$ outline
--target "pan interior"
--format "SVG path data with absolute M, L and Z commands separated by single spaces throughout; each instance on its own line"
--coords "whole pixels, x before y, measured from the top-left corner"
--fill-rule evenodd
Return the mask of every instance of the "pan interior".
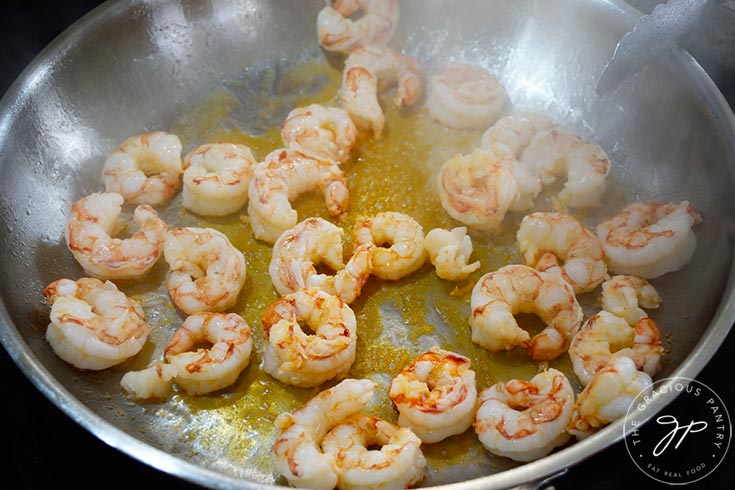
M 194 401 L 180 395 L 162 404 L 141 404 L 127 400 L 118 384 L 122 375 L 160 357 L 161 348 L 183 318 L 169 303 L 162 281 L 167 268 L 162 260 L 148 282 L 121 286 L 140 299 L 156 329 L 141 356 L 123 366 L 96 373 L 79 372 L 57 359 L 44 339 L 49 310 L 42 302 L 42 288 L 57 278 L 83 276 L 64 243 L 63 230 L 70 203 L 102 188 L 100 177 L 103 158 L 129 135 L 164 129 L 180 135 L 185 152 L 203 143 L 226 139 L 252 145 L 259 159 L 280 144 L 277 128 L 291 109 L 309 102 L 331 102 L 339 86 L 341 58 L 319 50 L 314 22 L 323 2 L 214 1 L 111 3 L 66 35 L 26 74 L 14 97 L 4 99 L 0 125 L 0 268 L 4 278 L 0 290 L 8 316 L 2 327 L 6 348 L 16 359 L 27 354 L 41 367 L 27 374 L 63 404 L 64 396 L 76 399 L 91 411 L 88 428 L 102 421 L 154 448 L 222 475 L 262 483 L 285 483 L 274 476 L 270 455 L 273 413 L 305 403 L 315 391 L 288 389 L 258 376 L 258 347 L 249 369 L 236 386 L 217 396 Z M 604 206 L 580 216 L 591 227 L 635 200 L 690 201 L 703 215 L 696 254 L 686 268 L 653 281 L 663 298 L 662 309 L 650 313 L 666 335 L 668 354 L 660 378 L 673 374 L 705 334 L 722 300 L 732 261 L 733 211 L 726 198 L 733 187 L 733 135 L 724 133 L 721 117 L 701 91 L 709 89 L 678 56 L 665 57 L 607 100 L 594 95 L 595 83 L 620 36 L 631 26 L 631 14 L 609 2 L 559 0 L 463 2 L 451 2 L 414 0 L 401 2 L 401 20 L 392 44 L 419 58 L 427 80 L 448 61 L 463 61 L 487 67 L 506 87 L 515 108 L 542 111 L 601 145 L 611 158 L 612 168 Z M 373 340 L 388 345 L 399 339 L 402 350 L 394 364 L 375 371 L 370 363 L 385 353 L 366 354 L 350 374 L 373 377 L 383 391 L 404 361 L 434 344 L 446 341 L 468 313 L 468 305 L 445 309 L 435 302 L 451 295 L 453 285 L 431 295 L 433 271 L 425 267 L 416 278 L 425 288 L 412 296 L 409 284 L 393 284 L 369 321 L 383 324 Z M 420 155 L 427 170 L 435 168 L 456 152 L 469 153 L 481 134 L 438 130 L 420 109 L 401 113 L 388 108 L 388 130 L 385 146 L 365 141 L 358 164 Z M 442 484 L 495 473 L 517 466 L 506 459 L 489 457 L 471 437 L 426 450 L 430 460 L 450 462 L 430 469 L 425 484 Z M 244 249 L 248 262 L 267 269 L 267 247 L 249 242 L 249 228 L 237 217 L 206 221 L 179 210 L 180 197 L 161 212 L 170 224 L 209 226 L 224 230 Z M 520 262 L 513 235 L 521 216 L 510 216 L 502 238 L 474 235 L 483 273 L 509 262 Z M 483 350 L 466 343 L 485 383 L 533 375 L 533 367 L 516 352 L 489 363 Z M 267 276 L 250 271 L 243 299 L 236 307 L 260 337 L 260 315 L 273 293 Z M 401 209 L 400 179 L 386 175 L 380 184 L 395 185 L 396 193 L 366 203 L 365 214 L 390 206 Z M 426 147 L 422 153 L 401 153 L 394 149 L 407 134 Z M 440 213 L 428 213 L 424 228 L 453 223 Z M 321 212 L 318 201 L 305 199 L 297 210 Z M 586 298 L 587 314 L 594 312 L 596 296 Z M 394 418 L 387 405 L 373 407 Z M 557 365 L 570 373 L 567 360 Z M 379 295 L 379 285 L 366 292 Z

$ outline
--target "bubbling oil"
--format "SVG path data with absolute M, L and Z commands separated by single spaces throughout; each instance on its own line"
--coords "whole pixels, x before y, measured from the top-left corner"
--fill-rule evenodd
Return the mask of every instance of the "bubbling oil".
M 376 400 L 365 410 L 394 423 L 398 415 L 387 394 L 391 379 L 421 353 L 436 345 L 469 357 L 476 372 L 478 391 L 510 378 L 529 379 L 540 369 L 522 349 L 493 354 L 471 342 L 469 322 L 471 286 L 484 274 L 510 263 L 522 263 L 514 235 L 522 216 L 509 214 L 499 231 L 493 233 L 470 231 L 474 248 L 472 260 L 479 260 L 482 266 L 463 282 L 449 282 L 438 279 L 430 263 L 399 281 L 385 281 L 371 276 L 361 295 L 351 306 L 356 314 L 358 338 L 356 360 L 347 376 L 374 379 L 378 384 Z M 282 384 L 265 373 L 260 364 L 265 347 L 261 319 L 266 307 L 278 298 L 268 273 L 272 245 L 255 240 L 244 209 L 238 214 L 220 218 L 202 218 L 180 207 L 180 195 L 162 214 L 170 226 L 211 227 L 223 233 L 244 253 L 247 265 L 247 280 L 233 311 L 244 317 L 252 329 L 255 344 L 250 364 L 234 386 L 212 395 L 193 397 L 178 392 L 172 399 L 157 406 L 156 414 L 171 427 L 182 432 L 191 449 L 234 469 L 245 461 L 262 469 L 266 481 L 284 483 L 274 477 L 271 449 L 275 434 L 274 420 L 280 413 L 301 407 L 321 389 L 334 385 L 332 381 L 317 389 L 301 389 Z M 382 140 L 361 136 L 349 162 L 343 164 L 350 192 L 350 210 L 336 222 L 346 230 L 345 255 L 350 255 L 352 244 L 350 231 L 358 219 L 385 211 L 403 212 L 417 220 L 426 232 L 437 227 L 450 229 L 458 225 L 441 207 L 437 189 L 437 172 L 444 162 L 458 153 L 467 154 L 479 145 L 481 132 L 447 129 L 435 122 L 425 110 L 399 110 L 386 99 L 381 102 L 385 109 L 386 129 Z M 182 115 L 172 129 L 189 149 L 204 143 L 224 141 L 249 145 L 259 160 L 282 145 L 278 125 L 252 132 L 227 122 L 231 113 L 237 110 L 237 98 L 220 89 L 191 113 Z M 471 428 L 463 434 L 424 448 L 428 462 L 426 484 L 437 484 L 506 469 L 515 463 L 488 455 Z M 145 282 L 124 286 L 125 291 L 143 304 L 154 329 L 144 355 L 134 361 L 133 369 L 142 369 L 148 362 L 160 359 L 165 342 L 185 318 L 169 301 L 163 282 L 167 265 L 162 261 Z M 301 80 L 321 79 L 321 89 L 315 94 L 291 99 L 300 106 L 312 103 L 333 104 L 340 81 L 340 72 L 323 61 L 306 61 L 283 73 L 286 86 L 297 87 Z M 327 213 L 321 195 L 304 195 L 293 204 L 301 220 L 315 215 L 335 222 Z M 574 379 L 567 355 L 549 364 Z M 553 200 L 541 198 L 537 208 L 553 208 Z M 524 324 L 534 332 L 542 327 L 531 319 Z

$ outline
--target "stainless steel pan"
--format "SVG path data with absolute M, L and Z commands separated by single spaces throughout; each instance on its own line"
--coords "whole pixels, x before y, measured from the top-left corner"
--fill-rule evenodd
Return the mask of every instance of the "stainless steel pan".
M 77 277 L 81 274 L 63 243 L 63 226 L 69 205 L 80 196 L 99 190 L 100 161 L 126 136 L 170 125 L 220 85 L 236 82 L 243 87 L 266 68 L 297 60 L 324 57 L 317 44 L 314 24 L 321 1 L 214 0 L 110 2 L 92 12 L 62 35 L 36 59 L 10 89 L 0 105 L 0 295 L 0 340 L 29 379 L 69 416 L 105 442 L 158 469 L 213 488 L 250 488 L 275 482 L 272 473 L 254 460 L 228 461 L 194 447 L 191 441 L 158 427 L 160 413 L 125 399 L 118 385 L 122 372 L 80 373 L 58 359 L 43 339 L 48 314 L 40 293 L 49 282 L 61 276 Z M 703 71 L 687 53 L 678 50 L 651 66 L 609 99 L 599 100 L 594 94 L 595 82 L 621 35 L 631 27 L 638 13 L 618 0 L 470 1 L 404 0 L 394 43 L 419 58 L 429 74 L 449 59 L 480 63 L 496 73 L 508 89 L 514 103 L 543 110 L 599 142 L 612 158 L 612 176 L 624 192 L 588 218 L 593 221 L 620 209 L 624 203 L 642 199 L 691 200 L 703 214 L 704 222 L 697 230 L 699 245 L 690 265 L 655 282 L 664 298 L 671 298 L 657 319 L 671 335 L 671 351 L 660 377 L 677 376 L 695 377 L 724 339 L 735 318 L 732 281 L 735 210 L 731 196 L 735 181 L 735 120 L 725 101 Z M 622 423 L 615 423 L 598 434 L 533 463 L 515 467 L 499 464 L 456 473 L 457 488 L 501 488 L 538 480 L 567 468 L 622 438 Z M 279 122 L 283 114 L 255 122 L 247 118 L 258 102 L 244 96 L 233 113 L 234 123 L 267 125 Z

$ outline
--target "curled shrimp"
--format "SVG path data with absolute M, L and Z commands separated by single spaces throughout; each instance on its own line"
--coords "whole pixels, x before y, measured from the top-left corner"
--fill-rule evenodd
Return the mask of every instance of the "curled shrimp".
M 76 260 L 90 276 L 106 279 L 134 279 L 144 276 L 158 261 L 162 253 L 167 226 L 152 207 L 145 205 L 136 206 L 133 217 L 138 229 L 132 236 L 126 239 L 115 238 L 111 237 L 118 229 L 118 219 L 121 213 L 123 198 L 117 193 L 95 193 L 79 200 L 72 205 L 65 232 L 66 243 Z
M 343 108 L 327 107 L 317 104 L 312 104 L 305 107 L 297 108 L 291 111 L 281 126 L 281 136 L 285 145 L 289 148 L 310 152 L 323 158 L 333 160 L 339 163 L 344 163 L 349 157 L 350 152 L 356 143 L 357 131 L 355 125 L 349 115 Z
M 275 242 L 282 232 L 296 225 L 298 218 L 297 212 L 293 209 L 290 202 L 303 193 L 317 188 L 323 193 L 329 214 L 336 217 L 341 216 L 347 209 L 349 202 L 349 192 L 343 172 L 334 161 L 316 157 L 313 154 L 291 149 L 280 149 L 272 152 L 260 163 L 255 168 L 249 189 L 248 213 L 255 238 L 271 243 Z
M 696 248 L 696 236 L 691 228 L 702 221 L 700 214 L 686 200 L 680 203 L 640 202 L 632 204 L 619 213 L 597 226 L 597 234 L 603 245 L 611 271 L 620 274 L 634 275 L 649 279 L 680 269 L 691 259 Z
M 165 363 L 158 363 L 142 371 L 133 371 L 125 374 L 120 382 L 122 386 L 132 397 L 141 399 L 164 398 L 170 391 L 170 386 L 173 381 L 191 395 L 201 395 L 220 390 L 233 384 L 244 369 L 248 366 L 253 343 L 249 326 L 242 317 L 233 313 L 198 313 L 188 317 L 171 338 L 164 350 Z M 197 347 L 209 343 L 209 348 Z
M 424 264 L 426 259 L 425 240 L 423 229 L 419 223 L 408 215 L 396 212 L 383 212 L 370 217 L 359 220 L 354 227 L 354 239 L 356 246 L 362 246 L 373 245 L 370 250 L 372 258 L 373 268 L 372 274 L 382 279 L 396 280 L 406 276 L 416 271 Z
M 559 175 L 566 175 L 566 181 L 563 189 L 559 195 L 560 199 L 569 206 L 576 208 L 585 208 L 597 206 L 604 192 L 606 179 L 610 169 L 610 162 L 605 152 L 599 145 L 585 141 L 573 132 L 558 126 L 546 130 L 540 131 L 534 135 L 530 143 L 523 152 L 520 159 L 521 164 L 540 177 L 542 184 L 547 185 L 553 183 Z
M 468 262 L 473 250 L 471 238 L 467 234 L 467 227 L 457 227 L 451 230 L 447 230 L 440 228 L 433 229 L 426 234 L 425 241 L 425 246 L 432 264 L 435 268 L 437 276 L 443 279 L 455 281 L 467 278 L 470 274 L 480 268 L 480 261 Z
M 602 245 L 596 235 L 590 231 L 578 220 L 572 216 L 562 213 L 537 212 L 524 217 L 517 232 L 517 239 L 526 264 L 538 270 L 559 273 L 573 288 L 575 293 L 583 293 L 591 291 L 603 281 L 607 273 L 607 269 Z M 559 260 L 564 264 L 559 266 Z
M 476 412 L 477 393 L 475 381 L 475 372 L 470 369 L 471 361 L 462 355 L 434 347 L 420 355 L 394 378 L 391 384 L 389 394 L 400 414 L 398 424 L 411 429 L 425 443 L 435 443 L 453 435 L 464 433 L 472 424 Z
M 277 431 L 273 449 L 273 454 L 276 471 L 287 479 L 291 485 L 298 487 L 331 490 L 337 485 L 339 472 L 333 455 L 322 451 L 320 444 L 331 428 L 341 423 L 348 417 L 362 410 L 372 398 L 376 383 L 370 380 L 345 379 L 335 386 L 321 392 L 296 411 L 281 413 L 274 421 Z
M 136 355 L 143 347 L 151 330 L 141 306 L 116 288 L 114 283 L 91 278 L 83 278 L 76 281 L 64 278 L 53 282 L 45 288 L 44 295 L 51 306 L 50 321 L 46 333 L 46 338 L 54 351 L 61 359 L 81 369 L 100 370 L 119 364 Z
M 103 175 L 106 191 L 120 194 L 126 202 L 137 204 L 161 205 L 167 202 L 178 192 L 182 170 L 181 152 L 183 147 L 177 136 L 163 132 L 154 132 L 131 137 L 124 141 L 114 152 L 110 154 L 104 163 Z
M 583 314 L 570 285 L 558 275 L 541 272 L 523 265 L 510 265 L 484 275 L 474 286 L 471 297 L 471 310 L 470 323 L 472 330 L 472 341 L 492 351 L 508 350 L 520 345 L 526 348 L 531 358 L 536 361 L 552 360 L 565 352 L 571 339 L 579 329 Z M 546 328 L 533 338 L 518 325 L 514 317 L 518 313 L 534 313 L 546 324 Z
M 320 45 L 326 50 L 344 53 L 348 53 L 367 45 L 384 45 L 388 43 L 394 33 L 399 17 L 399 6 L 397 0 L 334 0 L 320 11 L 317 18 L 317 28 Z M 348 18 L 361 10 L 363 15 L 356 20 Z
M 346 266 L 343 261 L 343 250 L 342 243 L 344 232 L 341 228 L 321 218 L 308 218 L 282 234 L 274 244 L 269 270 L 274 286 L 279 294 L 284 295 L 308 287 L 316 287 L 339 297 L 348 304 L 353 302 L 360 294 L 372 271 L 372 244 L 357 246 Z M 314 266 L 319 264 L 323 264 L 337 272 L 333 275 L 319 274 Z
M 480 393 L 480 404 L 474 424 L 474 428 L 481 442 L 487 450 L 494 454 L 525 462 L 540 458 L 550 453 L 554 448 L 563 444 L 569 439 L 569 435 L 565 430 L 571 418 L 574 401 L 574 391 L 565 375 L 554 369 L 549 369 L 538 374 L 528 381 L 514 379 L 506 382 L 500 382 Z
M 567 427 L 567 431 L 579 439 L 588 437 L 606 425 L 624 416 L 631 405 L 636 396 L 645 390 L 650 390 L 652 383 L 651 377 L 647 374 L 638 370 L 634 361 L 628 357 L 622 356 L 614 356 L 606 365 L 595 374 L 591 381 L 578 396 L 573 408 L 572 415 Z
M 516 200 L 510 206 L 510 211 L 522 212 L 532 208 L 534 199 L 542 190 L 541 180 L 535 170 L 524 165 L 517 161 L 521 156 L 522 152 L 530 143 L 535 134 L 552 126 L 552 121 L 541 115 L 529 113 L 504 116 L 484 132 L 481 141 L 481 148 L 491 151 L 497 147 L 501 147 L 514 156 L 515 160 L 511 166 L 511 170 L 515 178 L 519 194 Z
M 268 307 L 263 316 L 263 335 L 267 342 L 264 360 L 264 370 L 280 381 L 298 387 L 312 387 L 317 386 L 328 380 L 344 378 L 355 360 L 357 336 L 355 315 L 348 305 L 337 297 L 316 288 L 306 288 L 286 295 L 277 300 Z M 310 335 L 304 332 L 299 322 L 304 322 L 314 333 Z
M 392 49 L 378 46 L 369 46 L 353 52 L 345 62 L 340 95 L 345 108 L 358 128 L 372 131 L 375 138 L 382 137 L 385 119 L 378 98 L 378 93 L 394 85 L 398 86 L 394 102 L 396 106 L 408 106 L 417 102 L 422 93 L 421 71 L 417 60 Z
M 399 489 L 408 488 L 422 480 L 426 461 L 421 450 L 421 441 L 410 429 L 397 426 L 374 416 L 363 414 L 353 414 L 328 432 L 321 443 L 324 452 L 333 456 L 338 470 L 337 488 L 342 490 L 376 488 L 386 489 L 391 488 Z M 380 449 L 367 449 L 378 445 Z
M 446 126 L 454 128 L 479 129 L 485 128 L 496 120 L 505 105 L 507 98 L 505 89 L 499 81 L 486 70 L 480 67 L 464 63 L 452 63 L 446 65 L 442 74 L 431 78 L 427 107 L 431 116 Z
M 256 161 L 250 148 L 244 145 L 229 143 L 204 144 L 193 150 L 184 158 L 183 193 L 182 206 L 201 216 L 223 216 L 234 213 L 241 209 L 247 201 L 249 184 Z
M 604 310 L 624 319 L 631 325 L 635 325 L 639 320 L 648 316 L 639 306 L 651 309 L 658 308 L 661 303 L 661 297 L 653 286 L 646 280 L 637 276 L 616 275 L 602 283 L 602 306 Z
M 499 227 L 511 205 L 519 198 L 518 186 L 510 167 L 513 158 L 504 150 L 496 149 L 491 152 L 481 149 L 475 149 L 472 154 L 465 156 L 457 155 L 442 165 L 439 174 L 439 191 L 442 207 L 454 219 L 471 228 L 483 230 L 492 230 Z
M 569 355 L 573 365 L 575 373 L 583 386 L 589 385 L 594 375 L 604 367 L 613 356 L 625 356 L 630 358 L 635 362 L 637 369 L 643 371 L 652 377 L 660 367 L 663 348 L 659 330 L 654 321 L 646 317 L 639 320 L 635 323 L 635 327 L 631 327 L 625 320 L 606 311 L 602 311 L 589 318 L 572 340 L 569 349 Z
M 164 248 L 164 257 L 170 268 L 166 281 L 166 286 L 171 298 L 178 308 L 188 314 L 223 311 L 235 305 L 246 278 L 246 266 L 243 254 L 231 244 L 227 237 L 214 229 L 206 228 L 180 227 L 169 230 Z

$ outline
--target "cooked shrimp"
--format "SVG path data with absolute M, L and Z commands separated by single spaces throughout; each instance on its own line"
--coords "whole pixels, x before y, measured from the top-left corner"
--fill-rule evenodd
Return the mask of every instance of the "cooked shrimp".
M 603 281 L 607 273 L 604 252 L 600 240 L 578 220 L 572 216 L 562 213 L 537 212 L 524 217 L 517 232 L 517 239 L 526 264 L 538 270 L 559 273 L 573 288 L 575 293 L 583 293 L 591 291 Z M 564 265 L 558 264 L 560 259 Z
M 580 439 L 587 437 L 606 425 L 624 416 L 636 396 L 644 390 L 649 390 L 653 382 L 649 375 L 636 369 L 635 361 L 626 356 L 614 356 L 604 367 L 597 372 L 590 382 L 578 396 L 567 429 L 569 433 Z
M 158 362 L 140 371 L 130 371 L 123 375 L 120 383 L 122 388 L 129 394 L 131 398 L 142 400 L 162 400 L 168 398 L 172 392 L 173 384 L 173 378 L 176 370 L 174 366 L 162 362 Z
M 276 471 L 287 479 L 291 485 L 298 487 L 331 490 L 337 485 L 339 472 L 333 455 L 321 451 L 320 444 L 330 429 L 344 421 L 347 417 L 362 410 L 372 398 L 376 383 L 370 380 L 346 379 L 332 388 L 323 391 L 310 400 L 303 406 L 295 411 L 282 413 L 275 420 L 277 432 L 273 448 L 274 463 Z
M 308 287 L 316 287 L 339 297 L 348 304 L 352 302 L 358 297 L 372 270 L 371 243 L 356 248 L 347 264 L 343 264 L 343 250 L 342 243 L 344 231 L 339 227 L 321 218 L 316 217 L 307 219 L 281 234 L 274 246 L 269 271 L 274 285 L 279 294 L 284 295 Z M 319 274 L 316 269 L 317 264 L 323 264 L 337 272 L 333 275 Z
M 399 15 L 399 9 L 398 0 L 335 0 L 330 7 L 329 3 L 320 11 L 317 18 L 317 28 L 320 45 L 326 50 L 344 53 L 348 53 L 367 45 L 384 45 L 389 42 L 398 23 Z M 362 15 L 356 20 L 351 20 L 349 17 L 362 10 Z
M 604 310 L 624 319 L 631 325 L 635 325 L 639 320 L 648 316 L 639 306 L 650 309 L 658 308 L 661 303 L 661 298 L 657 291 L 649 282 L 642 278 L 634 276 L 616 275 L 602 283 L 602 306 Z
M 281 127 L 281 136 L 284 143 L 288 148 L 311 152 L 323 158 L 333 160 L 339 163 L 344 163 L 349 157 L 350 152 L 356 143 L 357 131 L 355 125 L 349 115 L 343 108 L 327 107 L 317 104 L 312 104 L 308 106 L 297 108 L 291 111 Z
M 398 424 L 411 429 L 425 443 L 435 443 L 453 435 L 464 433 L 472 424 L 476 412 L 477 393 L 475 381 L 475 372 L 470 369 L 471 362 L 468 358 L 434 346 L 427 352 L 420 355 L 393 379 L 389 393 L 399 412 Z
M 359 220 L 354 227 L 354 238 L 356 246 L 375 245 L 371 249 L 373 268 L 372 274 L 382 279 L 396 280 L 406 276 L 418 270 L 426 261 L 425 239 L 422 226 L 408 215 L 396 212 L 383 212 L 370 217 Z
M 427 103 L 427 107 L 431 116 L 446 126 L 454 128 L 480 129 L 485 128 L 495 121 L 504 107 L 507 99 L 506 91 L 500 82 L 486 70 L 477 66 L 463 63 L 453 63 L 446 65 L 441 75 L 432 77 Z
M 296 225 L 298 218 L 297 212 L 292 208 L 290 202 L 303 193 L 317 188 L 323 193 L 329 215 L 337 217 L 345 212 L 349 203 L 349 193 L 344 175 L 335 161 L 318 158 L 311 154 L 291 149 L 280 149 L 270 153 L 265 160 L 255 167 L 254 175 L 250 183 L 249 192 L 248 213 L 255 238 L 271 243 L 275 242 L 282 232 Z
M 124 141 L 104 162 L 103 174 L 106 191 L 121 194 L 127 203 L 159 205 L 167 202 L 175 195 L 179 188 L 182 165 L 181 157 L 182 145 L 177 136 L 163 132 L 154 132 L 146 134 L 134 136 Z
M 299 387 L 312 387 L 317 386 L 328 380 L 344 378 L 355 359 L 357 336 L 355 315 L 348 305 L 337 297 L 316 288 L 306 288 L 286 295 L 277 300 L 268 307 L 263 317 L 263 334 L 268 343 L 264 358 L 264 369 L 275 378 L 285 383 Z M 315 333 L 311 335 L 304 332 L 299 322 L 304 322 Z
M 539 131 L 550 128 L 553 122 L 543 116 L 529 113 L 506 116 L 500 119 L 483 134 L 480 147 L 489 151 L 499 146 L 514 155 L 516 160 L 511 166 L 511 170 L 515 178 L 518 189 L 519 195 L 510 207 L 510 211 L 522 212 L 532 208 L 534 200 L 542 189 L 541 180 L 535 170 L 517 161 L 523 151 L 529 144 L 533 136 Z
M 440 228 L 433 229 L 426 234 L 425 241 L 425 246 L 432 264 L 435 268 L 437 276 L 443 279 L 455 281 L 467 278 L 471 273 L 480 268 L 480 261 L 468 263 L 473 250 L 471 238 L 467 234 L 467 227 L 456 227 L 450 231 Z
M 569 435 L 565 430 L 571 418 L 574 401 L 574 393 L 568 379 L 560 372 L 554 369 L 549 369 L 538 374 L 528 381 L 514 379 L 506 382 L 498 383 L 480 393 L 480 405 L 474 424 L 474 428 L 482 444 L 493 454 L 510 458 L 517 461 L 531 461 L 549 454 L 554 448 L 563 444 L 569 439 Z
M 559 196 L 564 203 L 575 208 L 585 208 L 597 206 L 604 192 L 606 178 L 609 173 L 610 163 L 606 153 L 599 145 L 585 141 L 573 132 L 558 126 L 536 133 L 521 155 L 520 164 L 528 168 L 539 176 L 544 185 L 551 184 L 560 175 L 566 175 L 566 182 Z
M 635 362 L 637 369 L 643 371 L 652 376 L 657 372 L 660 367 L 663 350 L 660 333 L 656 324 L 649 318 L 642 318 L 635 324 L 635 328 L 631 327 L 625 320 L 606 311 L 602 311 L 589 318 L 572 340 L 569 349 L 569 355 L 572 361 L 575 373 L 583 386 L 588 385 L 595 374 L 603 368 L 613 356 L 625 356 L 630 358 Z
M 77 281 L 62 279 L 55 281 L 45 288 L 44 295 L 51 306 L 50 321 L 46 333 L 46 338 L 54 351 L 61 359 L 81 369 L 100 370 L 119 364 L 136 355 L 144 345 L 151 330 L 141 306 L 122 292 L 110 281 L 103 282 L 92 278 L 82 278 Z
M 389 48 L 374 46 L 369 46 L 356 51 L 346 59 L 343 74 L 343 79 L 340 95 L 345 108 L 358 128 L 372 131 L 375 138 L 381 138 L 384 125 L 384 117 L 377 94 L 396 84 L 397 90 L 394 102 L 396 106 L 411 105 L 417 102 L 422 92 L 421 70 L 416 59 Z
M 520 158 L 522 152 L 530 143 L 534 135 L 540 131 L 548 129 L 553 125 L 553 122 L 544 116 L 532 113 L 520 113 L 500 118 L 497 122 L 483 133 L 481 141 L 481 147 L 490 151 L 495 145 L 503 145 L 507 149 L 514 154 L 516 158 Z
M 423 478 L 423 472 L 426 462 L 420 447 L 422 442 L 410 429 L 396 426 L 388 422 L 373 416 L 364 414 L 354 414 L 328 432 L 321 443 L 324 452 L 333 456 L 338 470 L 337 489 L 401 489 L 408 488 L 417 483 Z M 367 449 L 378 445 L 380 449 Z
M 117 193 L 95 193 L 79 200 L 72 205 L 65 232 L 66 243 L 74 257 L 89 275 L 105 279 L 135 279 L 143 276 L 157 263 L 162 253 L 167 226 L 152 207 L 145 205 L 140 205 L 135 209 L 133 217 L 138 229 L 130 238 L 124 239 L 110 237 L 119 229 L 118 219 L 121 213 L 123 198 Z
M 570 285 L 558 275 L 541 272 L 523 265 L 508 265 L 485 275 L 477 282 L 472 291 L 470 324 L 472 329 L 472 341 L 492 351 L 509 350 L 519 345 L 525 347 L 533 360 L 542 361 L 554 359 L 566 351 L 571 339 L 579 329 L 583 314 Z M 514 317 L 518 313 L 535 313 L 547 326 L 542 332 L 530 339 L 528 332 L 519 327 Z
M 680 269 L 690 260 L 694 253 L 697 240 L 691 227 L 702 222 L 700 214 L 686 201 L 679 203 L 640 202 L 630 205 L 616 215 L 597 226 L 597 234 L 601 241 L 611 270 L 618 274 L 629 274 L 649 279 Z
M 442 165 L 439 174 L 439 192 L 442 206 L 450 216 L 468 227 L 484 230 L 492 230 L 498 228 L 510 207 L 520 196 L 517 184 L 511 169 L 512 159 L 508 152 L 502 149 L 496 149 L 491 152 L 481 149 L 477 149 L 467 156 L 457 155 Z
M 182 206 L 201 216 L 222 216 L 234 213 L 241 209 L 247 201 L 249 184 L 256 161 L 250 148 L 244 145 L 229 143 L 216 143 L 199 146 L 184 158 L 183 195 Z
M 246 266 L 243 254 L 231 244 L 226 236 L 214 229 L 204 228 L 178 227 L 168 232 L 164 248 L 164 257 L 170 268 L 166 281 L 166 287 L 173 301 L 179 309 L 188 314 L 223 311 L 235 305 L 246 278 Z
M 171 338 L 164 350 L 165 360 L 175 368 L 174 381 L 190 395 L 201 395 L 222 389 L 234 383 L 242 371 L 248 366 L 253 343 L 249 326 L 243 318 L 234 313 L 198 313 L 188 317 Z M 210 348 L 195 348 L 205 342 L 212 343 Z

